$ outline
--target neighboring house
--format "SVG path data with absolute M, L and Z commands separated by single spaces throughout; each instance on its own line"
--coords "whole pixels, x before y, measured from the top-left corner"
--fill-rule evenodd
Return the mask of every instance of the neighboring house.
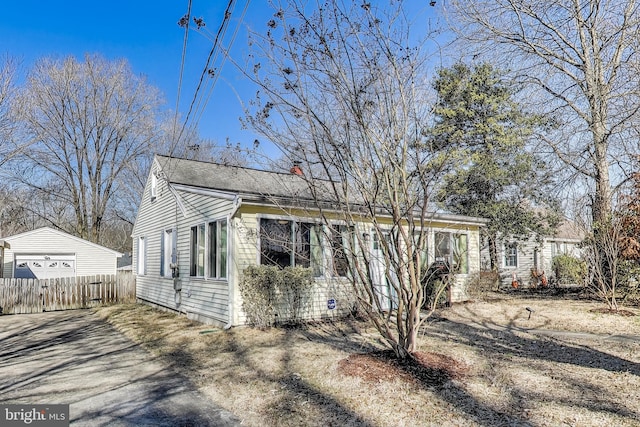
M 132 255 L 129 251 L 128 253 L 124 253 L 119 259 L 118 257 L 117 266 L 117 271 L 120 272 L 132 272 L 133 269 L 132 264 Z
M 501 238 L 497 248 L 498 256 L 498 268 L 502 285 L 511 284 L 514 274 L 519 283 L 524 286 L 538 284 L 534 275 L 540 275 L 544 272 L 546 279 L 551 280 L 554 274 L 552 266 L 554 256 L 564 254 L 579 257 L 581 256 L 580 242 L 584 239 L 584 234 L 572 221 L 565 219 L 560 224 L 554 236 L 546 236 L 539 238 L 532 236 L 526 240 L 511 238 Z M 488 269 L 489 263 L 489 248 L 485 245 L 482 249 L 481 253 L 483 269 Z
M 314 292 L 308 317 L 320 319 L 348 314 L 355 303 L 342 257 L 348 226 L 337 219 L 328 229 L 321 224 L 317 207 L 298 168 L 294 167 L 291 174 L 270 172 L 246 168 L 160 156 L 156 156 L 150 171 L 133 230 L 133 265 L 138 299 L 187 314 L 189 318 L 208 323 L 231 326 L 245 323 L 239 287 L 243 272 L 247 266 L 261 264 L 284 266 L 299 265 L 312 268 L 315 276 Z M 471 273 L 479 271 L 479 229 L 486 221 L 476 218 L 454 215 L 435 214 L 429 224 L 429 249 L 427 256 L 430 260 L 451 258 L 455 249 L 464 254 L 459 263 L 461 270 L 450 296 L 453 301 L 465 300 L 465 286 Z M 372 253 L 381 250 L 376 239 L 371 237 L 371 227 L 366 224 L 356 224 L 356 232 L 369 239 Z M 389 289 L 381 280 L 378 286 L 381 298 L 393 298 Z M 384 277 L 383 265 L 371 265 L 372 270 Z
M 123 255 L 118 252 L 82 239 L 52 228 L 46 227 L 4 238 L 4 247 L 2 251 L 2 278 L 30 278 L 43 279 L 111 274 L 116 274 L 117 258 Z

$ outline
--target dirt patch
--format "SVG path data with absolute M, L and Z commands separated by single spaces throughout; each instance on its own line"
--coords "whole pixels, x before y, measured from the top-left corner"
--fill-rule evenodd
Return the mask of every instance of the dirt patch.
M 367 382 L 394 381 L 399 379 L 403 381 L 411 381 L 428 386 L 440 386 L 452 379 L 460 379 L 468 369 L 464 364 L 448 356 L 436 353 L 422 352 L 415 352 L 412 359 L 398 360 L 392 351 L 380 351 L 371 353 L 353 354 L 338 363 L 338 371 L 343 374 L 360 378 Z
M 623 309 L 618 309 L 618 310 L 605 307 L 600 307 L 602 308 L 595 308 L 590 310 L 590 312 L 594 313 L 614 315 L 626 317 L 631 317 L 636 316 L 636 313 L 632 311 Z

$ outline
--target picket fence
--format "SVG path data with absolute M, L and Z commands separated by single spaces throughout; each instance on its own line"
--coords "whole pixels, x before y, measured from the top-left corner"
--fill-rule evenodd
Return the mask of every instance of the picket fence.
M 123 274 L 111 275 L 101 275 L 77 277 L 48 279 L 0 279 L 0 314 L 18 314 L 86 308 L 119 303 L 135 302 L 135 277 L 127 272 Z

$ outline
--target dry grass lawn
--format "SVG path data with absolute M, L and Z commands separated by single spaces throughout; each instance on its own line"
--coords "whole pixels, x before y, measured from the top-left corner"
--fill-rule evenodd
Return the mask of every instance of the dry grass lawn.
M 223 331 L 141 305 L 115 306 L 98 309 L 98 313 L 129 337 L 173 365 L 215 403 L 236 415 L 247 426 L 640 426 L 640 339 L 640 319 L 635 308 L 626 308 L 632 316 L 599 313 L 600 303 L 575 299 L 544 298 L 534 295 L 498 294 L 485 301 L 462 304 L 440 311 L 424 330 L 419 358 L 423 365 L 402 364 L 391 361 L 376 333 L 363 322 L 352 319 L 337 323 L 323 323 L 296 329 L 272 329 L 264 331 L 243 327 Z

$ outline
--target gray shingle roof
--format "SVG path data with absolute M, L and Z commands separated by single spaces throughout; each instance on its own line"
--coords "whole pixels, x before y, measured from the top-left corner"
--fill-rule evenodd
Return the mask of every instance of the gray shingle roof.
M 203 189 L 220 191 L 240 195 L 244 201 L 251 201 L 271 203 L 278 203 L 282 201 L 290 206 L 310 207 L 317 206 L 318 202 L 326 208 L 340 208 L 332 197 L 333 193 L 329 187 L 330 181 L 314 180 L 313 184 L 317 193 L 317 201 L 313 196 L 308 184 L 305 178 L 291 173 L 274 172 L 202 161 L 190 160 L 157 155 L 156 158 L 169 182 Z M 434 219 L 474 224 L 486 224 L 486 219 L 459 215 L 433 212 L 429 216 Z
M 313 200 L 311 193 L 303 177 L 289 173 L 272 172 L 249 168 L 219 164 L 207 162 L 175 158 L 157 155 L 156 157 L 169 181 L 174 184 L 178 184 L 238 194 L 245 196 L 250 195 L 258 196 L 281 197 L 309 200 Z

